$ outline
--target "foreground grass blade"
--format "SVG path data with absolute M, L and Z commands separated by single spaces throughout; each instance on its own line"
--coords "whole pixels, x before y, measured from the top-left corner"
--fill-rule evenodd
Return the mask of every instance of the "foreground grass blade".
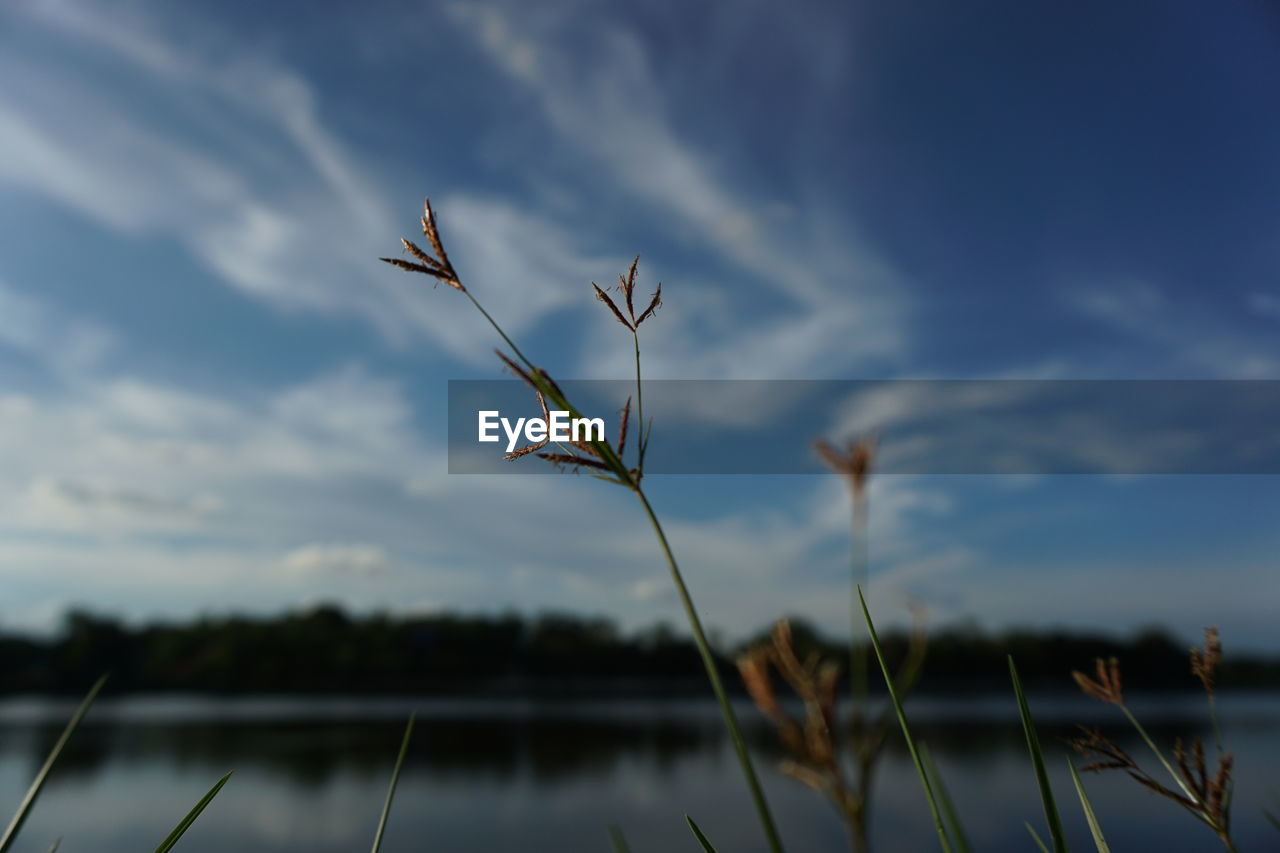
M 686 814 L 686 820 L 692 831 L 705 853 L 717 853 L 716 848 L 713 846 L 690 816 Z
M 104 674 L 90 689 L 54 745 L 28 790 L 0 841 L 0 853 L 8 850 L 15 839 L 40 793 L 52 768 L 61 754 L 67 743 L 105 683 L 108 677 Z
M 191 810 L 156 849 L 155 853 L 167 853 L 171 850 L 222 788 L 232 775 L 232 771 L 224 775 Z
M 1024 822 L 1024 825 L 1039 849 L 1043 853 L 1050 853 L 1048 848 L 1038 834 L 1033 826 L 1029 822 Z
M 48 853 L 56 853 L 60 846 L 62 838 L 60 837 L 54 841 L 49 848 Z
M 1040 743 L 1025 695 L 1012 655 L 1008 659 L 1010 674 L 1017 700 L 1023 727 L 1041 796 L 1046 820 L 1048 825 L 1054 853 L 1067 853 L 1065 835 L 1058 810 L 1055 803 Z
M 925 793 L 942 850 L 946 853 L 953 853 L 943 824 L 939 807 L 927 772 L 925 768 L 894 684 L 894 679 L 884 655 L 882 648 L 860 585 L 856 589 L 872 646 L 881 670 L 893 706 L 900 724 L 902 731 Z
M 619 827 L 615 824 L 611 824 L 608 829 L 613 853 L 630 853 L 630 849 Z
M 416 714 L 411 714 L 405 729 L 397 759 L 394 768 L 376 832 L 372 848 L 372 853 L 378 853 L 380 848 L 401 771 L 407 752 L 410 741 Z
M 1091 803 L 1088 797 L 1078 772 L 1073 764 L 1068 758 L 1068 766 L 1089 827 L 1097 849 L 1098 853 L 1110 853 L 1110 849 L 1102 833 Z
M 942 781 L 927 745 L 922 742 L 920 746 L 921 756 L 940 804 L 947 827 L 947 831 L 957 853 L 972 853 L 969 845 L 953 803 L 945 786 Z

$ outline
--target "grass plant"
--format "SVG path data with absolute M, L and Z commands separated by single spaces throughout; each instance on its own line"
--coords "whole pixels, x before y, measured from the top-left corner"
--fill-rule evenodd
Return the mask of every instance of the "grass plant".
M 782 853 L 783 844 L 767 802 L 698 613 L 661 522 L 643 488 L 644 458 L 651 427 L 641 419 L 634 468 L 624 462 L 630 407 L 630 398 L 622 413 L 616 446 L 603 439 L 575 442 L 565 453 L 543 451 L 547 442 L 528 446 L 508 455 L 513 459 L 533 453 L 559 467 L 581 471 L 630 490 L 636 497 L 654 533 L 686 617 L 730 737 L 767 843 L 772 853 Z M 534 390 L 541 406 L 550 403 L 573 418 L 582 416 L 549 374 L 527 357 L 465 285 L 448 257 L 428 198 L 419 224 L 432 253 L 402 237 L 402 247 L 413 259 L 385 258 L 381 260 L 408 272 L 429 276 L 464 294 L 511 351 L 496 353 L 505 366 Z M 639 326 L 654 316 L 661 303 L 661 284 L 656 288 L 647 305 L 637 313 L 635 296 L 638 255 L 614 289 L 617 301 L 593 281 L 592 286 L 596 296 L 631 334 L 635 355 L 638 416 L 642 400 Z

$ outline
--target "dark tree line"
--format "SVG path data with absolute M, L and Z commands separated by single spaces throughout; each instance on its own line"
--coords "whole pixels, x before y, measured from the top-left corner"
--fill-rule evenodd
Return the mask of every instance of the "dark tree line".
M 353 616 L 332 605 L 282 616 L 205 618 L 186 623 L 155 623 L 138 626 L 77 610 L 67 616 L 61 631 L 49 640 L 0 633 L 0 692 L 80 692 L 103 672 L 110 672 L 113 691 L 165 691 L 351 693 L 533 692 L 704 691 L 702 668 L 693 642 L 663 624 L 626 636 L 609 620 L 564 614 L 480 616 L 449 614 L 422 616 Z M 930 691 L 1006 686 L 1006 655 L 1012 652 L 1027 683 L 1071 690 L 1070 670 L 1090 668 L 1095 657 L 1119 657 L 1129 685 L 1151 688 L 1191 687 L 1186 645 L 1155 629 L 1124 639 L 1095 634 L 1017 631 L 994 636 L 975 629 L 950 629 L 932 635 L 920 689 Z M 1223 687 L 1280 686 L 1280 660 L 1228 656 L 1221 679 Z M 799 645 L 845 662 L 848 650 L 797 620 L 793 628 Z M 883 638 L 889 658 L 901 659 L 907 646 L 906 636 L 890 634 Z M 729 684 L 737 684 L 732 662 L 736 649 L 724 649 L 721 661 Z

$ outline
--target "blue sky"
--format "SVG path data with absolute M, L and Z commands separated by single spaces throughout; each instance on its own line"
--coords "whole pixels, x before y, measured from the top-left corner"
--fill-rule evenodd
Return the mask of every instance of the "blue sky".
M 1267 3 L 992 3 L 792 4 L 422 3 L 316 4 L 15 2 L 0 11 L 0 566 L 0 625 L 43 628 L 74 604 L 134 617 L 285 608 L 334 599 L 360 609 L 570 609 L 608 613 L 627 626 L 680 617 L 652 542 L 628 496 L 583 478 L 446 476 L 443 429 L 446 380 L 499 377 L 490 334 L 458 294 L 375 262 L 412 234 L 423 195 L 431 194 L 455 265 L 492 312 L 559 377 L 625 378 L 629 344 L 589 292 L 642 253 L 642 287 L 662 280 L 667 305 L 646 329 L 648 375 L 666 378 L 1280 378 L 1280 113 L 1271 108 L 1280 67 L 1280 17 Z M 1113 628 L 1165 623 L 1190 638 L 1202 624 L 1221 623 L 1228 644 L 1274 649 L 1280 485 L 1263 477 L 1010 478 L 881 477 L 873 495 L 874 588 L 888 622 L 908 596 L 926 604 L 931 620 Z M 732 636 L 785 613 L 804 614 L 834 631 L 847 629 L 846 508 L 840 483 L 817 477 L 668 478 L 651 486 L 708 620 Z

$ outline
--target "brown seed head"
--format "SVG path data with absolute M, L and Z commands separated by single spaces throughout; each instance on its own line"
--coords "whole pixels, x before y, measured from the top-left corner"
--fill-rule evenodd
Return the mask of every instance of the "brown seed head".
M 424 216 L 420 219 L 424 235 L 428 240 L 435 251 L 439 259 L 440 266 L 452 274 L 453 270 L 439 235 L 433 210 L 430 204 L 429 198 L 424 198 Z
M 780 766 L 780 770 L 808 787 L 820 793 L 827 793 L 830 784 L 826 776 L 792 760 L 784 760 Z
M 1085 694 L 1106 703 L 1119 706 L 1123 705 L 1123 697 L 1120 673 L 1117 658 L 1112 658 L 1106 661 L 1098 657 L 1095 661 L 1096 679 L 1090 678 L 1077 670 L 1072 673 L 1073 678 Z
M 510 371 L 525 382 L 536 391 L 540 393 L 537 383 L 533 379 L 522 367 L 500 350 L 495 349 L 495 352 L 506 367 Z
M 661 282 L 659 282 L 648 306 L 636 321 L 637 327 L 652 315 L 661 305 Z
M 631 404 L 631 398 L 629 395 L 621 412 L 620 416 L 619 437 L 617 445 L 617 455 L 619 459 L 623 458 L 629 423 Z
M 412 262 L 391 258 L 379 258 L 383 261 L 406 271 L 421 273 L 432 277 L 462 292 L 467 290 L 461 283 L 449 260 L 439 237 L 430 203 L 427 199 L 424 203 L 424 215 L 421 219 L 423 232 L 436 254 L 435 258 L 409 240 L 402 238 L 402 247 L 416 258 L 418 262 Z
M 504 459 L 509 461 L 514 460 L 535 452 L 548 445 L 550 441 L 549 437 L 537 443 L 531 444 L 504 455 Z M 550 422 L 550 414 L 544 398 L 540 390 L 536 396 L 545 420 Z
M 846 476 L 856 495 L 862 495 L 873 464 L 877 440 L 873 438 L 863 438 L 848 441 L 843 451 L 838 449 L 823 439 L 814 440 L 813 450 L 833 472 Z
M 1207 693 L 1213 694 L 1216 676 L 1222 657 L 1222 648 L 1218 628 L 1214 626 L 1205 629 L 1205 645 L 1203 650 L 1194 648 L 1191 651 L 1191 668 L 1193 675 L 1199 679 Z
M 765 715 L 772 718 L 782 714 L 782 709 L 773 688 L 770 672 L 768 652 L 758 647 L 742 655 L 737 660 L 737 665 L 745 686 L 752 700 Z
M 552 453 L 537 453 L 538 457 L 550 462 L 558 467 L 563 467 L 575 472 L 583 468 L 603 470 L 609 470 L 606 465 L 595 460 L 570 454 Z
M 618 320 L 622 324 L 630 331 L 634 331 L 634 327 L 628 321 L 617 306 L 604 290 L 599 287 L 595 282 L 591 282 L 592 286 L 595 290 L 596 298 L 607 305 Z
M 626 303 L 630 317 L 634 320 L 635 316 L 633 301 L 633 295 L 639 258 L 638 253 L 631 264 L 626 277 L 619 276 L 620 286 L 624 294 Z

